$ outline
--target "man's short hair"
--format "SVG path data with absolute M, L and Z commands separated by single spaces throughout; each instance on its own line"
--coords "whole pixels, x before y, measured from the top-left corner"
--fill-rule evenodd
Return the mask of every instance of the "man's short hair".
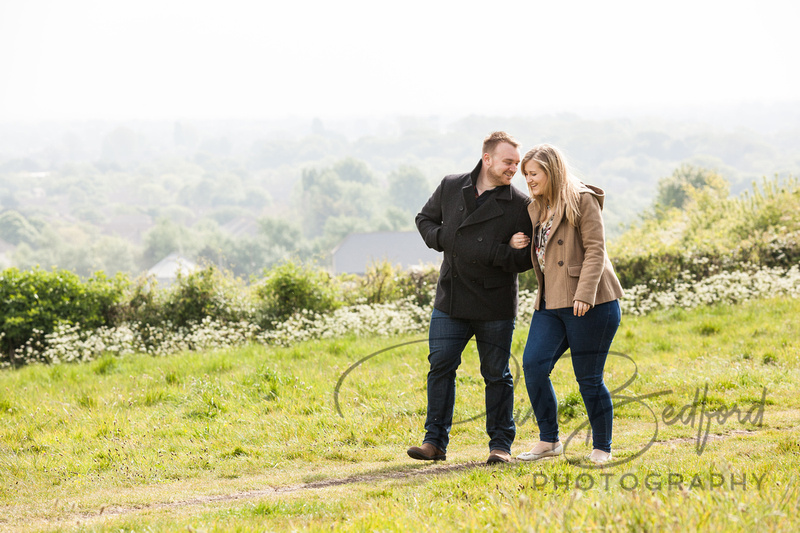
M 503 131 L 497 131 L 489 134 L 484 140 L 482 155 L 487 153 L 492 154 L 497 146 L 501 143 L 505 142 L 519 149 L 520 144 L 509 134 Z

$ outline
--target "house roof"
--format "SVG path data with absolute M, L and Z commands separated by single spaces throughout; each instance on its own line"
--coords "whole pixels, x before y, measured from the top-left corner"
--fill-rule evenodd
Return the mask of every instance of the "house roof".
M 147 271 L 147 275 L 156 277 L 157 280 L 171 280 L 176 278 L 178 273 L 187 274 L 198 269 L 197 264 L 175 252 L 173 252 L 157 263 Z
M 251 217 L 239 216 L 221 226 L 220 229 L 234 236 L 238 237 L 243 235 L 254 236 L 258 233 L 258 222 L 253 218 Z
M 354 233 L 347 236 L 332 252 L 333 273 L 352 273 L 361 274 L 365 273 L 370 264 L 386 260 L 393 264 L 397 264 L 406 269 L 417 265 L 434 263 L 438 265 L 442 259 L 441 253 L 427 247 L 418 232 L 414 231 L 406 232 L 388 232 Z

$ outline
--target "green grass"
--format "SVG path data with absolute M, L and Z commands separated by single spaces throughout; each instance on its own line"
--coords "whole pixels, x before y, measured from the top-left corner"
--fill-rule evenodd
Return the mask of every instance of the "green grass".
M 598 471 L 586 463 L 585 411 L 568 360 L 559 361 L 552 378 L 561 403 L 562 436 L 574 435 L 564 459 L 488 467 L 482 389 L 474 343 L 467 349 L 459 376 L 456 412 L 447 462 L 431 465 L 408 459 L 405 448 L 421 443 L 425 413 L 426 343 L 419 337 L 326 340 L 285 348 L 258 346 L 157 358 L 141 355 L 60 366 L 33 365 L 0 374 L 0 530 L 184 531 L 343 530 L 620 530 L 787 531 L 800 529 L 800 421 L 799 417 L 800 343 L 796 334 L 800 300 L 777 299 L 691 310 L 669 310 L 642 317 L 625 317 L 612 349 L 607 368 L 606 379 L 616 398 L 614 454 L 622 463 Z M 522 381 L 516 388 L 518 435 L 513 454 L 526 450 L 537 438 Z M 520 324 L 512 346 L 520 363 L 528 329 Z M 760 425 L 753 424 L 762 398 L 764 406 Z

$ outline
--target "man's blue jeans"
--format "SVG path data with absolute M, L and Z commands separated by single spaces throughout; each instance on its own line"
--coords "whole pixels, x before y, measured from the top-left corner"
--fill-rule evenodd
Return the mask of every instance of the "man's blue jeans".
M 572 307 L 546 310 L 542 300 L 541 309 L 534 312 L 523 357 L 523 366 L 527 390 L 539 428 L 539 440 L 546 442 L 555 442 L 559 441 L 557 402 L 550 375 L 557 361 L 569 347 L 574 372 L 587 412 L 593 436 L 593 448 L 611 452 L 613 413 L 611 396 L 603 380 L 604 367 L 610 346 L 620 323 L 621 316 L 619 302 L 615 300 L 592 307 L 583 317 L 574 316 Z
M 430 368 L 427 379 L 428 406 L 425 426 L 426 434 L 424 441 L 432 444 L 445 452 L 449 442 L 449 434 L 452 424 L 456 384 L 456 371 L 460 364 L 462 352 L 471 338 L 475 337 L 480 360 L 480 370 L 485 382 L 486 429 L 490 439 L 489 448 L 503 450 L 509 452 L 516 433 L 513 417 L 513 378 L 509 368 L 510 351 L 515 319 L 487 321 L 455 319 L 435 308 L 432 314 L 429 335 L 429 356 Z

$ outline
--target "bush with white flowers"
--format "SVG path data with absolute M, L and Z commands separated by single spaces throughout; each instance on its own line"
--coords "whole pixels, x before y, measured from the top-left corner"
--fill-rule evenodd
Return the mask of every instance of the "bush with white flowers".
M 225 348 L 256 342 L 270 345 L 289 346 L 306 340 L 333 338 L 349 335 L 365 336 L 376 335 L 388 336 L 426 332 L 433 304 L 419 305 L 417 299 L 408 297 L 394 302 L 375 304 L 359 304 L 340 308 L 326 314 L 299 311 L 271 329 L 264 329 L 248 321 L 226 322 L 210 318 L 176 329 L 169 324 L 159 327 L 134 323 L 88 330 L 81 329 L 79 325 L 61 326 L 55 332 L 40 336 L 16 350 L 12 359 L 22 363 L 37 361 L 52 363 L 93 360 L 104 354 L 119 356 L 132 353 L 145 353 L 156 355 Z M 800 297 L 800 267 L 796 265 L 788 269 L 751 267 L 741 271 L 719 273 L 698 281 L 685 272 L 669 289 L 657 290 L 640 285 L 629 288 L 620 302 L 624 314 L 643 315 L 664 308 L 680 307 L 686 309 L 717 303 L 738 303 L 756 298 L 782 296 Z M 532 316 L 536 292 L 521 290 L 519 296 L 518 324 L 526 325 Z
M 677 307 L 688 309 L 715 303 L 738 303 L 753 299 L 779 296 L 800 297 L 800 267 L 796 265 L 788 269 L 761 267 L 751 267 L 742 271 L 721 272 L 698 281 L 693 280 L 689 275 L 684 273 L 671 287 L 665 290 L 651 290 L 645 285 L 638 285 L 626 290 L 625 296 L 620 302 L 623 313 L 642 315 L 658 309 Z

